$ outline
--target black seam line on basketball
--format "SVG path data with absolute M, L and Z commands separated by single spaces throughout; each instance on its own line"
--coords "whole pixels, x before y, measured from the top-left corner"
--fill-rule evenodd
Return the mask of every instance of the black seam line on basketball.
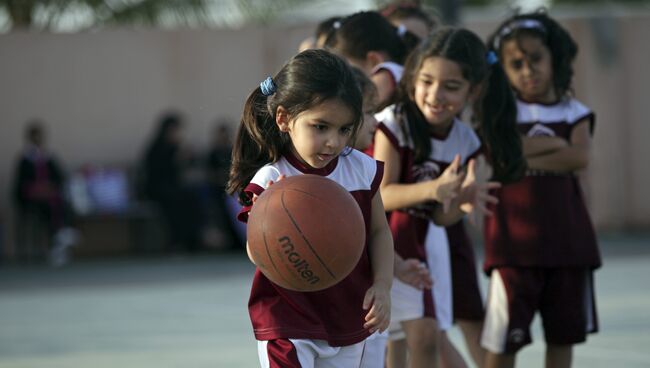
M 294 283 L 289 280 L 285 278 L 276 265 L 273 260 L 273 258 L 270 253 L 269 247 L 266 238 L 266 221 L 263 221 L 262 232 L 262 234 L 264 242 L 268 257 L 273 267 L 278 275 L 289 285 L 290 285 L 298 290 L 302 290 L 299 286 L 297 287 Z M 265 202 L 264 214 L 266 214 L 266 210 L 268 206 L 268 200 L 266 204 Z
M 287 208 L 284 201 L 284 191 L 281 197 L 282 206 L 285 211 L 287 215 L 294 225 L 294 226 L 298 231 L 305 242 L 326 271 L 327 271 L 334 280 L 336 277 L 327 266 L 314 249 L 308 240 Z

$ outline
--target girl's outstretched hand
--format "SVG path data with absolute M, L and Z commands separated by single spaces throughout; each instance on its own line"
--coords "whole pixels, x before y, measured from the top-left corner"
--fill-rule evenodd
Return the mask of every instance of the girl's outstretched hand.
M 433 282 L 426 264 L 417 259 L 411 258 L 410 259 L 406 259 L 400 262 L 396 262 L 394 271 L 395 275 L 399 280 L 420 290 L 429 289 L 433 286 Z
M 486 215 L 491 216 L 492 212 L 487 209 L 487 203 L 497 204 L 499 199 L 489 194 L 490 190 L 499 188 L 501 184 L 497 182 L 491 182 L 487 181 L 487 170 L 484 166 L 484 160 L 477 169 L 477 161 L 473 159 L 469 161 L 466 175 L 461 187 L 459 197 L 460 209 L 464 212 L 471 215 L 468 219 L 474 224 L 476 224 L 477 219 Z
M 390 286 L 382 282 L 376 282 L 366 292 L 363 303 L 364 310 L 369 310 L 365 318 L 364 328 L 368 329 L 371 334 L 377 331 L 382 332 L 388 328 L 390 321 L 390 312 L 391 308 L 390 293 Z
M 452 162 L 442 174 L 436 179 L 437 185 L 433 199 L 442 204 L 444 213 L 448 212 L 452 201 L 458 196 L 458 192 L 464 177 L 463 173 L 459 169 L 461 160 L 460 155 L 457 154 L 454 158 Z

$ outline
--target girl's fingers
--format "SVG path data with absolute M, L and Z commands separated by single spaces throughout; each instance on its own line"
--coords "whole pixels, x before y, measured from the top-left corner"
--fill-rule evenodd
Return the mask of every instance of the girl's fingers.
M 372 288 L 366 292 L 363 303 L 363 309 L 366 310 L 371 307 L 372 303 L 374 299 L 374 292 Z
M 480 201 L 485 203 L 485 202 L 493 204 L 498 204 L 499 202 L 498 198 L 494 196 L 487 194 L 480 194 L 479 193 L 478 198 Z
M 458 168 L 460 167 L 460 155 L 458 154 L 456 154 L 452 162 L 449 167 L 454 173 L 458 172 Z
M 467 172 L 466 176 L 475 178 L 476 177 L 475 172 L 476 161 L 474 159 L 470 159 L 468 163 Z
M 483 183 L 483 187 L 487 189 L 488 190 L 497 189 L 501 187 L 501 183 L 497 182 L 489 182 L 484 184 Z

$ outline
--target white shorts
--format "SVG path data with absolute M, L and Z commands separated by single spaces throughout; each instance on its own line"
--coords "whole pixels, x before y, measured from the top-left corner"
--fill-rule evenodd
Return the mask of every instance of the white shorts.
M 453 301 L 451 271 L 451 263 L 448 238 L 445 228 L 430 223 L 428 227 L 427 234 L 425 240 L 425 249 L 427 257 L 427 261 L 433 282 L 432 290 L 435 309 L 435 317 L 439 330 L 445 331 L 451 328 L 453 324 Z
M 279 340 L 262 341 L 258 341 L 258 352 L 261 368 L 281 367 L 286 368 L 327 368 L 350 367 L 360 367 L 369 368 L 377 366 L 363 365 L 364 353 L 366 340 L 353 345 L 338 347 L 331 347 L 325 340 L 295 339 L 277 339 Z M 369 361 L 369 364 L 374 363 Z
M 381 368 L 385 366 L 385 359 L 388 336 L 388 330 L 381 332 L 376 332 L 370 336 L 365 341 L 366 343 L 361 363 L 359 367 L 362 368 L 375 368 L 379 367 Z
M 396 324 L 398 325 L 402 322 L 422 318 L 424 315 L 424 295 L 423 291 L 405 283 L 394 277 L 391 292 L 391 326 Z

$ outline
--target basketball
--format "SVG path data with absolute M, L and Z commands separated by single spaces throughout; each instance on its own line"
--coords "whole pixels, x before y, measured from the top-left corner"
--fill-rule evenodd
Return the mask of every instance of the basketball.
M 366 234 L 364 219 L 358 204 L 349 192 L 333 180 L 317 175 L 299 175 L 286 178 L 273 184 L 258 197 L 249 215 L 247 230 L 248 245 L 252 259 L 264 275 L 276 284 L 284 288 L 297 291 L 318 291 L 332 286 L 344 279 L 355 267 L 363 252 Z

